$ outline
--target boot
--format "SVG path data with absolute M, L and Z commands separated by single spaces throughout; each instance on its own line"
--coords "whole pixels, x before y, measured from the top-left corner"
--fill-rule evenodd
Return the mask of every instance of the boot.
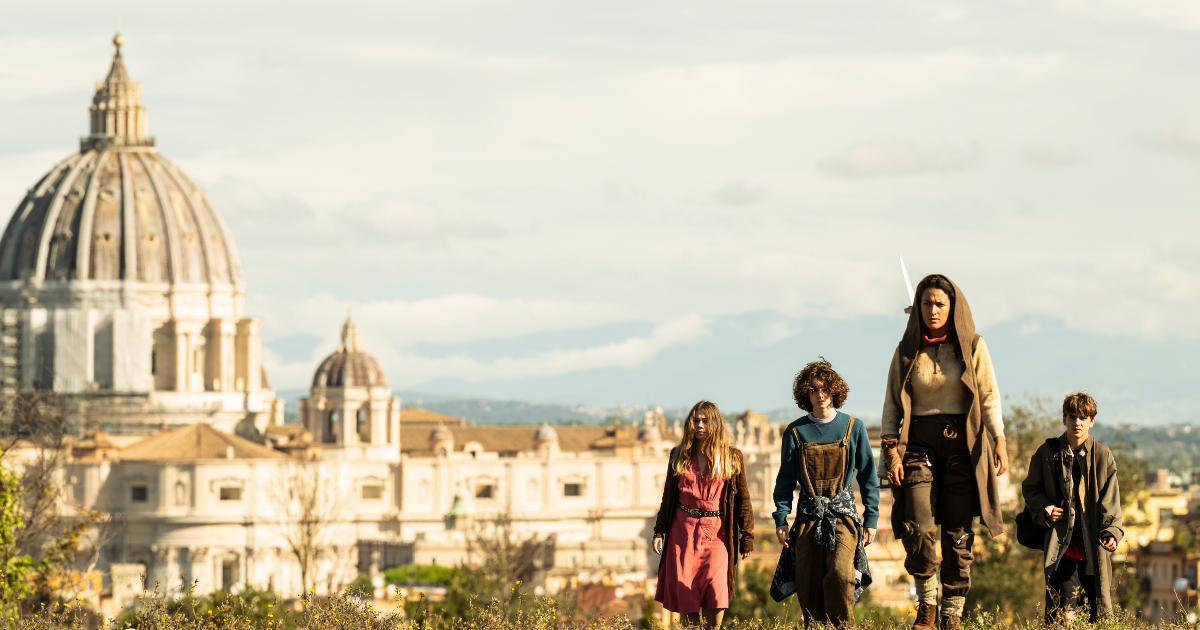
M 918 604 L 915 622 L 911 630 L 935 630 L 937 619 L 937 614 L 938 608 L 936 604 L 927 604 L 922 602 Z
M 962 618 L 958 615 L 947 615 L 942 617 L 940 626 L 940 630 L 962 630 Z

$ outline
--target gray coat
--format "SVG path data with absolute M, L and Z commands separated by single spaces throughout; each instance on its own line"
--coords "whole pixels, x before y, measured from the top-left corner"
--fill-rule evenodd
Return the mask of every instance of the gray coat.
M 1051 448 L 1052 442 L 1042 444 L 1032 457 L 1027 478 L 1022 485 L 1022 494 L 1032 519 L 1039 524 L 1049 526 L 1045 545 L 1044 568 L 1047 578 L 1055 571 L 1071 541 L 1075 519 L 1082 518 L 1082 531 L 1086 539 L 1087 575 L 1096 575 L 1098 590 L 1098 612 L 1103 615 L 1111 613 L 1111 553 L 1099 546 L 1103 534 L 1110 534 L 1119 542 L 1124 535 L 1120 498 L 1115 461 L 1108 447 L 1089 436 L 1081 448 L 1081 476 L 1079 480 L 1082 514 L 1077 514 L 1073 507 L 1065 510 L 1065 517 L 1053 523 L 1048 522 L 1046 511 L 1047 506 L 1061 506 L 1064 497 L 1071 497 L 1073 456 L 1065 433 L 1057 439 L 1057 449 Z

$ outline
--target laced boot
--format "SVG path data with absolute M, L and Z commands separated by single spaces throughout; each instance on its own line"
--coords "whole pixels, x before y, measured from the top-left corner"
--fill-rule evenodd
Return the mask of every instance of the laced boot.
M 940 630 L 962 630 L 962 618 L 958 615 L 947 615 L 941 618 Z
M 936 626 L 938 608 L 936 604 L 929 604 L 922 602 L 918 604 L 915 622 L 911 630 L 935 630 Z

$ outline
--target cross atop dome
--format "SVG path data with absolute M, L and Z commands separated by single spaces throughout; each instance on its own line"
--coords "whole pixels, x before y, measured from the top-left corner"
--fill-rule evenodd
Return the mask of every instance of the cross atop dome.
M 112 41 L 116 49 L 106 79 L 96 84 L 96 90 L 90 110 L 90 134 L 81 140 L 81 151 L 117 146 L 138 147 L 154 147 L 154 139 L 148 135 L 146 109 L 141 102 L 141 86 L 131 80 L 124 65 L 121 49 L 125 39 L 117 32 Z

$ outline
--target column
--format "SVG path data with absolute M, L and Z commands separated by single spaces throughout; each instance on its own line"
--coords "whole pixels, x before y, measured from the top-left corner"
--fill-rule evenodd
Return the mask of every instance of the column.
M 197 595 L 209 593 L 216 590 L 217 586 L 214 581 L 212 567 L 210 563 L 210 547 L 188 547 L 190 570 L 188 574 L 188 589 L 195 588 L 197 591 Z
M 206 370 L 206 388 L 215 391 L 235 391 L 235 384 L 236 362 L 235 351 L 237 331 L 237 322 L 227 318 L 215 318 L 209 322 L 207 335 Z
M 261 389 L 261 345 L 260 330 L 261 320 L 254 318 L 246 318 L 238 321 L 237 326 L 235 354 L 237 358 L 235 368 L 235 387 L 240 391 L 257 391 Z
M 147 584 L 147 589 L 152 588 L 155 583 L 160 593 L 171 595 L 168 590 L 171 581 L 170 560 L 170 556 L 171 548 L 164 545 L 151 545 L 153 567 L 147 570 L 151 579 L 149 584 Z

